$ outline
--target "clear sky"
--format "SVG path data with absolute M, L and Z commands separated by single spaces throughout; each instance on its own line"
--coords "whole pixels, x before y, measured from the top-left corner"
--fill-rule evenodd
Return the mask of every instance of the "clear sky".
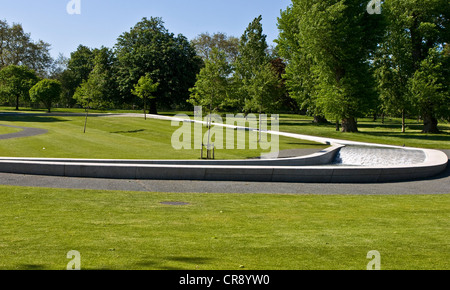
M 51 44 L 51 54 L 55 57 L 61 52 L 68 58 L 80 43 L 94 49 L 102 46 L 113 47 L 117 39 L 123 32 L 127 31 L 144 17 L 161 17 L 165 23 L 165 27 L 174 34 L 182 34 L 191 40 L 201 33 L 206 32 L 212 33 L 223 32 L 231 36 L 240 37 L 248 25 L 255 17 L 262 15 L 264 32 L 270 46 L 278 34 L 277 22 L 280 12 L 290 5 L 291 0 L 146 0 L 80 0 L 81 14 L 69 14 L 66 8 L 70 0 L 0 0 L 0 19 L 5 20 L 10 24 L 19 23 L 23 25 L 25 32 L 30 33 L 32 39 L 36 41 L 40 39 Z

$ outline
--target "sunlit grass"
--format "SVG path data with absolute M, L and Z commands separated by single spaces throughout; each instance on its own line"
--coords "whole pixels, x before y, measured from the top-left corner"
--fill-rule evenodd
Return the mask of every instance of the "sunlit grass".
M 182 124 L 177 122 L 173 124 L 169 121 L 131 117 L 100 117 L 90 116 L 87 121 L 87 129 L 84 133 L 85 118 L 80 116 L 64 116 L 42 115 L 37 116 L 25 115 L 5 115 L 0 117 L 0 124 L 6 124 L 19 126 L 40 128 L 49 130 L 47 134 L 31 137 L 0 141 L 0 151 L 3 156 L 14 157 L 82 158 L 107 159 L 199 159 L 201 155 L 201 150 L 194 147 L 194 127 L 191 125 L 191 146 L 187 149 L 178 150 L 172 146 L 172 137 L 175 131 L 181 128 Z M 242 150 L 238 146 L 238 133 L 231 131 L 235 137 L 233 146 L 229 147 L 225 139 L 230 131 L 222 130 L 223 138 L 213 138 L 217 148 L 224 147 L 215 152 L 216 159 L 242 159 L 259 157 L 264 153 L 268 153 L 276 149 L 277 142 L 272 142 L 271 137 L 265 142 L 259 144 L 256 137 L 251 139 L 247 131 Z M 314 148 L 318 151 L 328 146 L 323 144 L 290 138 L 280 137 L 279 144 L 279 150 L 290 149 Z M 207 128 L 203 127 L 203 134 L 206 134 Z
M 0 269 L 64 269 L 69 261 L 65 255 L 72 249 L 81 252 L 81 269 L 164 269 L 203 270 L 274 269 L 354 269 L 365 270 L 369 261 L 366 256 L 369 251 L 376 250 L 381 253 L 381 269 L 450 269 L 449 221 L 450 195 L 396 196 L 332 196 L 241 194 L 194 194 L 156 193 L 5 187 L 0 187 L 0 202 L 2 209 L 0 220 Z M 187 202 L 186 206 L 173 206 L 160 204 L 167 201 Z

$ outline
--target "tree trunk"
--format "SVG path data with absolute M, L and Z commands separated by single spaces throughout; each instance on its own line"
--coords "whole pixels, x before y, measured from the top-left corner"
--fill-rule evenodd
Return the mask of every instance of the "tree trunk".
M 16 110 L 19 110 L 19 96 L 16 96 Z
M 323 116 L 317 115 L 313 117 L 315 118 L 314 119 L 313 123 L 319 124 L 323 124 L 328 123 L 327 119 Z
M 440 133 L 440 132 L 437 126 L 438 124 L 438 120 L 432 116 L 430 115 L 424 115 L 423 117 L 424 123 L 424 127 L 422 133 L 429 133 L 436 134 Z
M 146 98 L 145 97 L 143 98 L 144 104 L 144 118 L 146 121 L 147 117 L 147 111 L 146 102 Z
M 342 121 L 342 132 L 358 132 L 357 123 L 354 117 L 349 117 L 351 118 L 344 118 Z
M 405 112 L 406 111 L 402 110 L 402 133 L 405 133 L 406 131 L 406 127 L 405 116 Z

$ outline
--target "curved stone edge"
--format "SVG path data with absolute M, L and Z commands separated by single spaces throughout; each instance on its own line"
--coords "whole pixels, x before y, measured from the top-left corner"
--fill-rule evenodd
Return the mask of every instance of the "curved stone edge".
M 427 157 L 425 163 L 409 166 L 379 167 L 319 166 L 240 166 L 218 165 L 191 165 L 157 164 L 101 163 L 59 162 L 55 160 L 51 161 L 35 161 L 15 159 L 4 159 L 0 161 L 0 172 L 36 175 L 121 179 L 148 179 L 171 180 L 198 180 L 221 181 L 243 181 L 276 182 L 328 183 L 370 183 L 393 182 L 428 178 L 437 175 L 446 169 L 448 161 L 446 154 L 440 151 L 423 149 Z
M 9 161 L 36 162 L 68 163 L 104 164 L 117 164 L 140 165 L 149 165 L 153 164 L 158 165 L 194 165 L 211 166 L 215 165 L 220 166 L 300 166 L 323 165 L 330 164 L 335 158 L 339 151 L 344 145 L 335 144 L 318 152 L 306 156 L 294 157 L 279 159 L 259 159 L 237 160 L 150 160 L 108 159 L 96 159 L 46 158 L 20 158 L 0 157 L 0 162 Z

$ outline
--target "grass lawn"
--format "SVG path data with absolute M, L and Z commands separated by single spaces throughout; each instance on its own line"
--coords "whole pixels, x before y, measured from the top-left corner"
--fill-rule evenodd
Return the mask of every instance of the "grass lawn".
M 16 128 L 6 127 L 0 126 L 0 135 L 7 134 L 15 133 L 21 131 L 21 129 Z M 1 125 L 1 121 L 0 123 Z
M 407 120 L 407 129 L 406 133 L 401 133 L 401 119 L 392 118 L 386 118 L 383 125 L 380 120 L 375 122 L 371 119 L 365 118 L 358 120 L 359 133 L 348 133 L 336 132 L 336 128 L 335 124 L 312 124 L 311 119 L 307 117 L 298 115 L 281 115 L 280 127 L 280 131 L 317 136 L 356 141 L 391 145 L 435 149 L 450 149 L 450 123 L 440 122 L 439 127 L 441 134 L 425 134 L 421 133 L 423 127 L 423 123 L 416 120 Z
M 77 116 L 56 116 L 6 115 L 0 117 L 0 124 L 5 124 L 28 127 L 47 129 L 48 133 L 43 135 L 21 139 L 1 140 L 0 145 L 1 156 L 16 157 L 72 158 L 117 159 L 200 159 L 200 150 L 174 150 L 171 143 L 172 134 L 182 125 L 172 127 L 170 121 L 128 117 L 89 117 L 86 135 L 83 131 L 85 118 Z M 233 150 L 225 149 L 218 149 L 215 155 L 217 159 L 242 159 L 258 157 L 263 153 L 269 153 L 271 149 L 263 150 L 257 143 L 253 142 L 258 149 L 254 150 L 248 150 L 250 147 L 249 138 L 247 133 L 245 150 L 237 149 Z M 314 148 L 318 151 L 328 146 L 313 142 L 283 137 L 280 137 L 279 150 L 305 148 Z M 217 142 L 224 144 L 219 138 Z M 206 128 L 202 129 L 206 132 Z
M 0 269 L 65 269 L 69 259 L 65 256 L 71 249 L 81 252 L 81 269 L 198 269 L 202 270 L 315 269 L 356 269 L 365 270 L 369 261 L 366 256 L 369 251 L 376 250 L 381 253 L 381 269 L 450 269 L 449 217 L 450 205 L 450 195 L 396 196 L 337 196 L 238 194 L 203 194 L 147 193 L 11 187 L 1 186 L 0 191 L 0 203 L 2 207 L 0 218 Z M 168 201 L 190 203 L 184 206 L 162 205 Z

